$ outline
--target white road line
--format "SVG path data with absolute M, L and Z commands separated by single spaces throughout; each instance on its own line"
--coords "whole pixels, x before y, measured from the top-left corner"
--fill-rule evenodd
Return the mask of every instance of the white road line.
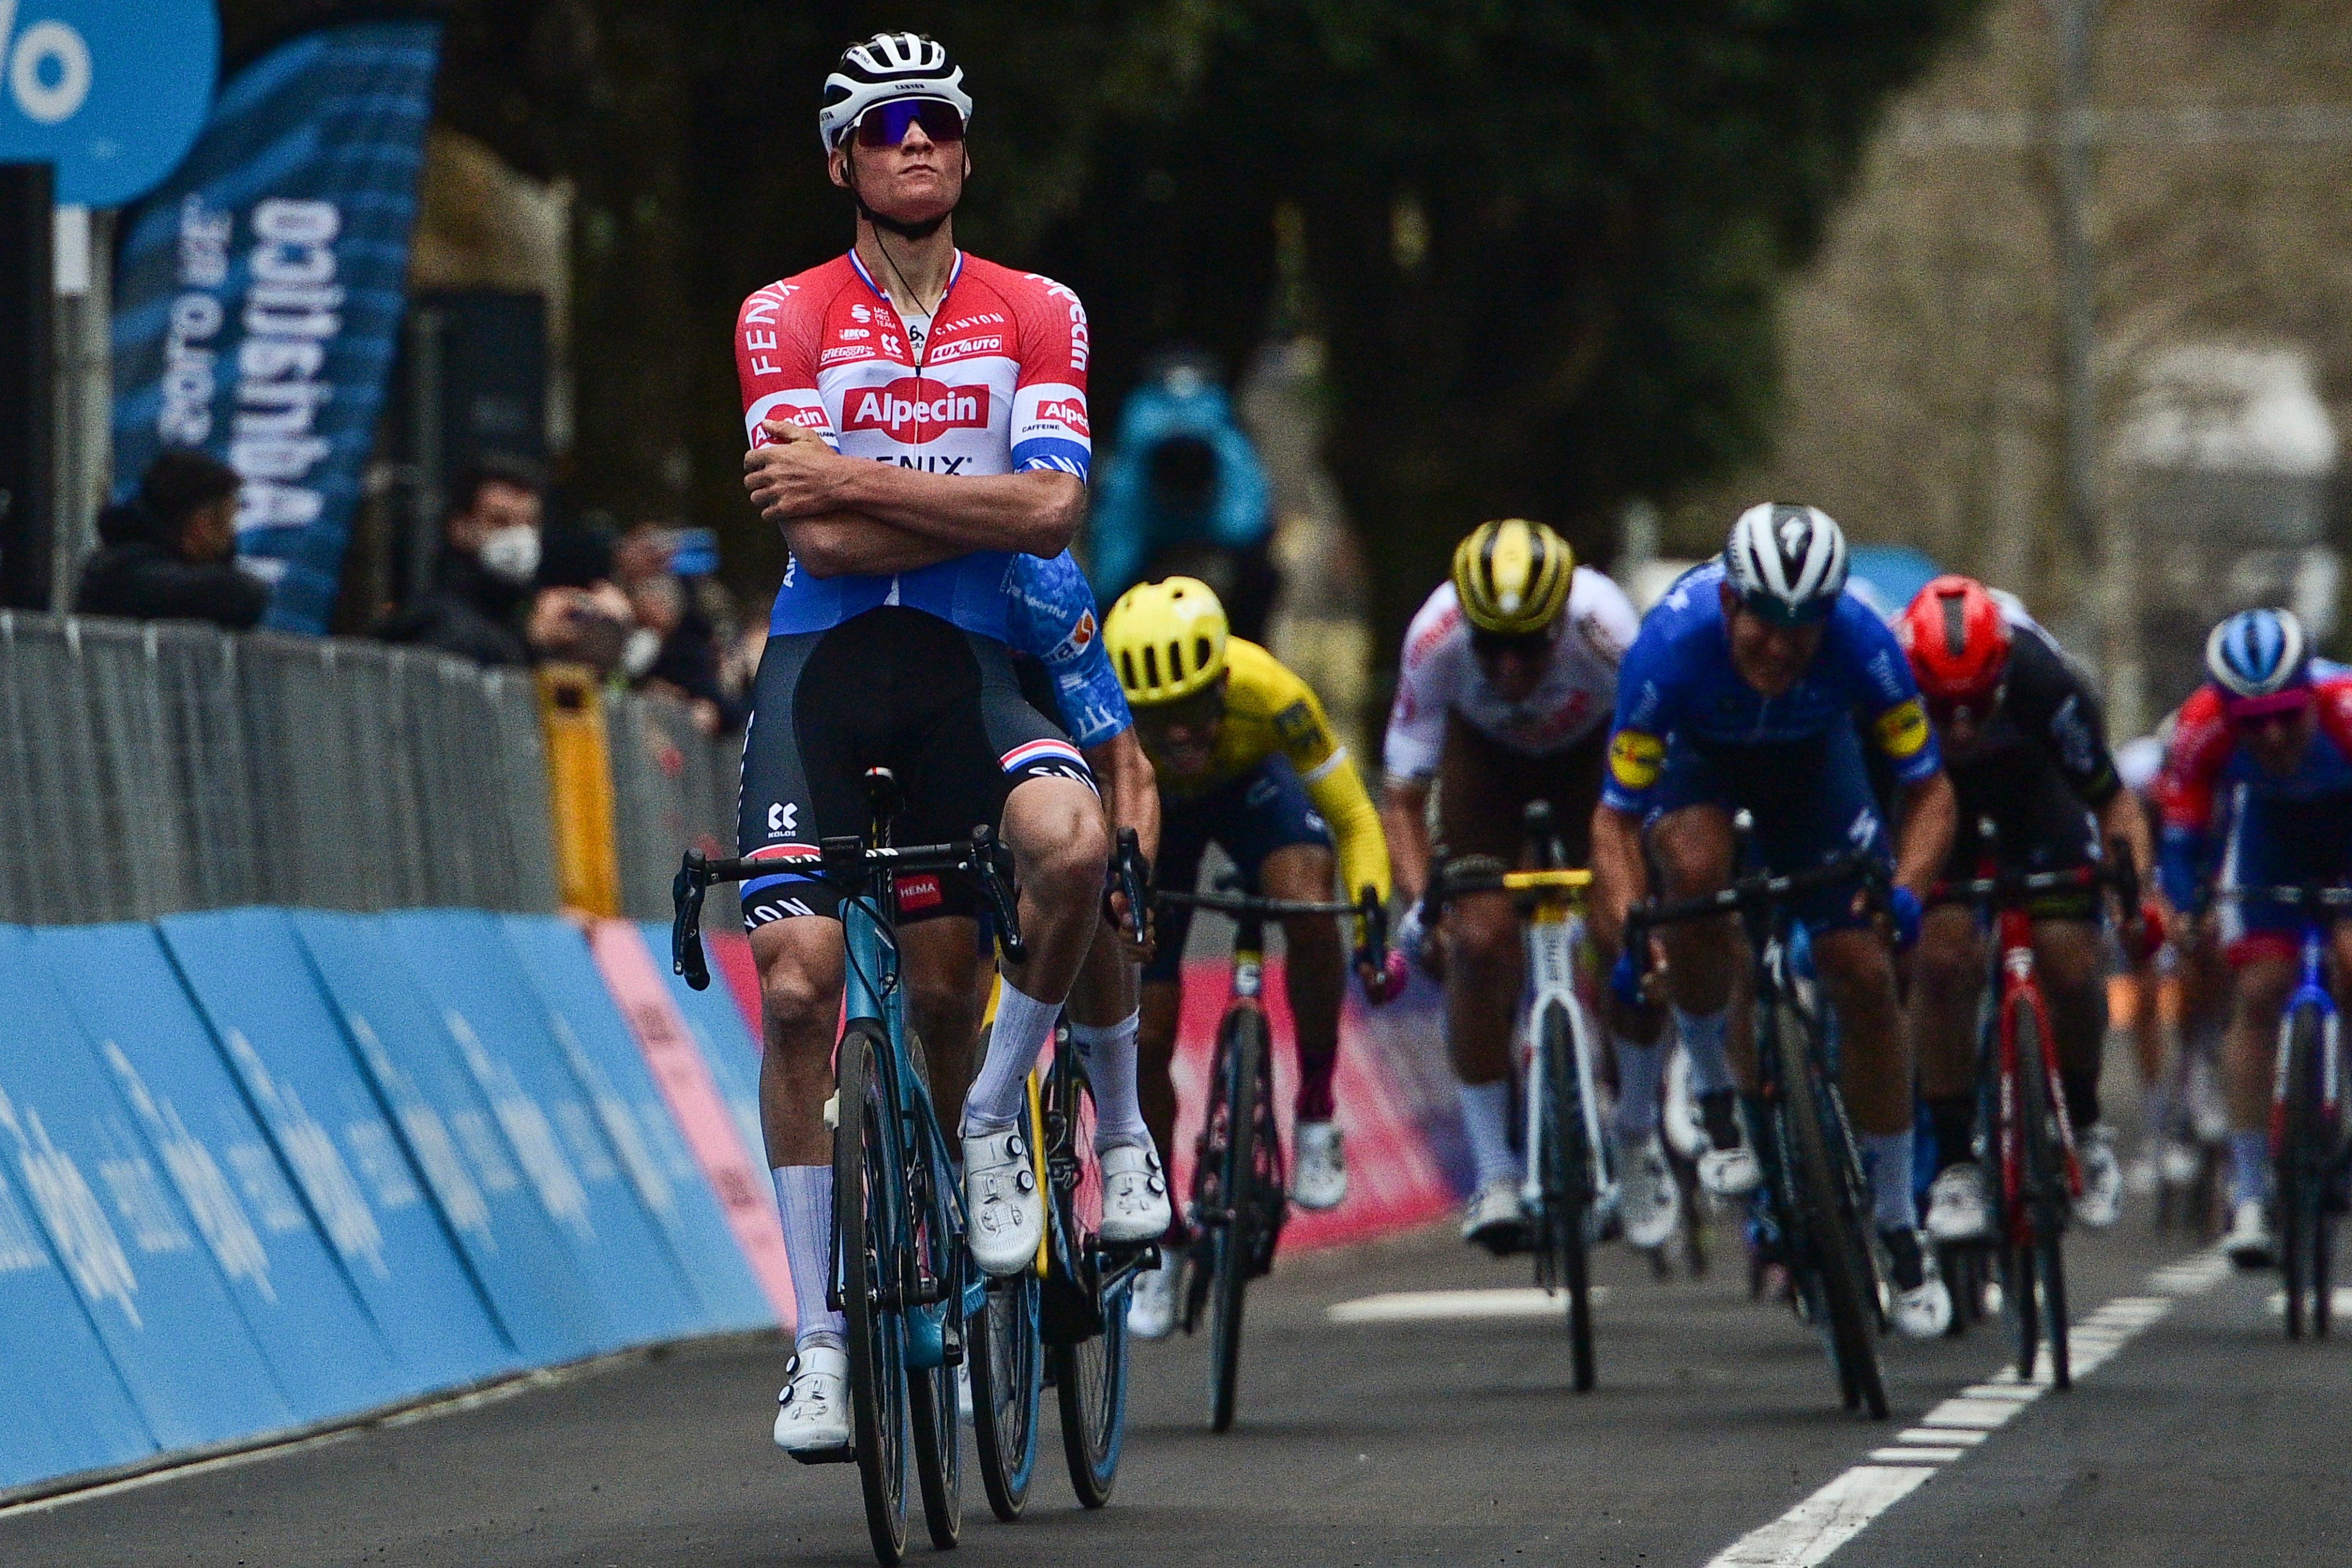
M 1531 1286 L 1488 1289 L 1446 1290 L 1382 1293 L 1337 1303 L 1327 1309 L 1327 1319 L 1333 1323 L 1352 1324 L 1560 1316 L 1566 1312 L 1566 1295 Z M 1591 1289 L 1591 1298 L 1597 1306 L 1607 1299 L 1607 1287 Z
M 1831 1556 L 1887 1509 L 1927 1480 L 1942 1465 L 1958 1461 L 2050 1389 L 2052 1374 L 2046 1349 L 2029 1379 L 2010 1369 L 1960 1391 L 1897 1435 L 1896 1446 L 1882 1447 L 1780 1517 L 1740 1539 L 1709 1562 L 1706 1568 L 1811 1568 Z M 2176 1298 L 2207 1290 L 2230 1272 L 2227 1259 L 2217 1250 L 2159 1268 L 2148 1277 L 2149 1295 L 2122 1296 L 2103 1305 L 2069 1329 L 2071 1372 L 2077 1381 L 2173 1309 Z
M 2338 1319 L 2352 1316 L 2352 1287 L 2338 1287 L 2332 1289 L 2332 1315 Z M 2285 1311 L 2285 1297 L 2284 1291 L 2273 1291 L 2268 1299 L 2267 1307 L 2271 1315 L 2283 1318 Z

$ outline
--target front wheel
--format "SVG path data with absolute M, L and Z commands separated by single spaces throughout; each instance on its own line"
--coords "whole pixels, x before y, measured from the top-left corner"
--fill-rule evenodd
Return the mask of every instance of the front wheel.
M 1790 1173 L 1803 1209 L 1803 1220 L 1826 1333 L 1846 1406 L 1866 1409 L 1871 1419 L 1885 1419 L 1887 1405 L 1875 1344 L 1877 1326 L 1874 1281 L 1861 1215 L 1844 1174 L 1855 1162 L 1843 1137 L 1844 1120 L 1831 1100 L 1837 1091 L 1822 1074 L 1811 1045 L 1811 1029 L 1795 1009 L 1780 1008 L 1773 1033 L 1788 1136 L 1783 1151 L 1794 1168 Z M 1832 1128 L 1841 1135 L 1833 1145 Z
M 880 1071 L 886 1059 L 869 1025 L 857 1024 L 843 1032 L 838 1051 L 836 1125 L 834 1135 L 835 1221 L 855 1444 L 869 1535 L 877 1560 L 887 1565 L 900 1562 L 907 1545 L 906 1477 L 909 1410 L 900 1313 L 882 1307 L 879 1294 L 895 1278 L 900 1259 L 900 1206 L 904 1200 L 896 1155 L 895 1124 Z
M 1227 1015 L 1213 1076 L 1219 1102 L 1210 1108 L 1214 1125 L 1210 1140 L 1216 1164 L 1205 1240 L 1209 1256 L 1211 1325 L 1210 1423 L 1213 1432 L 1228 1431 L 1234 1416 L 1246 1288 L 1262 1243 L 1265 1199 L 1260 1185 L 1268 1151 L 1262 1147 L 1261 1095 L 1267 1070 L 1268 1031 L 1262 1010 L 1244 1006 Z
M 2017 1103 L 2021 1111 L 2018 1146 L 2024 1190 L 2021 1195 L 2027 1234 L 2019 1236 L 2014 1216 L 2004 1213 L 2002 1242 L 2010 1258 L 2005 1286 L 2015 1318 L 2020 1351 L 2017 1375 L 2030 1380 L 2036 1372 L 2038 1336 L 2047 1345 L 2054 1387 L 2071 1387 L 2071 1364 L 2063 1239 L 2069 1200 L 2054 1103 L 2051 1095 L 2040 1016 L 2032 994 L 2021 991 L 2009 1002 L 2017 1070 Z
M 2329 1218 L 2326 1196 L 2332 1159 L 2331 1140 L 2324 1127 L 2320 1016 L 2314 1006 L 2295 1008 L 2284 1029 L 2284 1136 L 2276 1171 L 2287 1337 L 2301 1339 L 2307 1323 L 2315 1336 L 2327 1333 L 2329 1307 Z
M 1539 1284 L 1566 1293 L 1574 1386 L 1578 1392 L 1591 1392 L 1597 1381 L 1589 1270 L 1589 1228 L 1593 1195 L 1591 1158 L 1571 1029 L 1564 1008 L 1555 1005 L 1546 1008 L 1538 1026 L 1543 1105 L 1537 1123 L 1542 1144 L 1538 1169 L 1543 1207 L 1538 1258 Z
M 1049 1350 L 1066 1465 L 1076 1496 L 1089 1510 L 1103 1507 L 1110 1499 L 1121 1455 L 1129 1370 L 1125 1287 L 1106 1297 L 1100 1291 L 1103 1260 L 1098 1239 L 1102 1217 L 1101 1174 L 1095 1154 L 1096 1116 L 1090 1084 L 1057 1035 L 1055 1067 L 1047 1078 L 1044 1101 L 1048 1177 L 1057 1239 L 1049 1267 L 1070 1273 L 1051 1282 L 1051 1288 L 1078 1294 L 1088 1303 L 1079 1333 L 1056 1334 Z

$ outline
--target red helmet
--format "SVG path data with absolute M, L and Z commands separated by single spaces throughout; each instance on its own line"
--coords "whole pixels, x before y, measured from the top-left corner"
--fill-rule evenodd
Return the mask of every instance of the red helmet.
M 1921 692 L 1931 702 L 1943 705 L 1976 705 L 1990 701 L 2004 675 L 2011 643 L 2011 631 L 2000 606 L 1982 583 L 1949 573 L 1933 580 L 1920 591 L 1896 622 L 1896 633 L 1906 648 Z

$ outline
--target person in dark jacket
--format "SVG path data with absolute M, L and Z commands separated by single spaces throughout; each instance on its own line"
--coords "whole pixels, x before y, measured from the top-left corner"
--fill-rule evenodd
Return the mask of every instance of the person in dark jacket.
M 234 564 L 239 476 L 235 470 L 194 449 L 173 448 L 152 461 L 131 498 L 103 509 L 98 521 L 100 548 L 83 567 L 74 605 L 78 613 L 152 620 L 205 620 L 230 631 L 249 629 L 260 620 L 271 600 L 268 585 Z
M 607 583 L 594 589 L 538 586 L 541 555 L 541 487 L 536 472 L 515 460 L 488 456 L 467 471 L 456 488 L 432 584 L 379 623 L 374 633 L 382 640 L 431 647 L 488 665 L 523 665 L 543 659 L 560 659 L 606 671 L 617 664 L 629 612 L 625 599 Z

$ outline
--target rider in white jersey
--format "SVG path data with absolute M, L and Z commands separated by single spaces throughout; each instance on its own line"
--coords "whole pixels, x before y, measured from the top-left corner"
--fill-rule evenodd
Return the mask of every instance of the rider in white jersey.
M 1442 947 L 1423 941 L 1421 905 L 1433 856 L 1427 816 L 1433 789 L 1444 854 L 1486 856 L 1514 865 L 1523 851 L 1525 805 L 1544 799 L 1572 864 L 1584 862 L 1622 656 L 1635 636 L 1639 619 L 1624 592 L 1606 576 L 1574 564 L 1569 547 L 1549 528 L 1512 519 L 1484 525 L 1457 549 L 1454 577 L 1433 592 L 1410 625 L 1386 737 L 1383 817 L 1398 887 L 1412 904 L 1399 928 L 1399 946 L 1445 970 L 1449 1039 L 1477 1182 L 1464 1226 L 1465 1239 L 1504 1252 L 1524 1244 L 1520 1157 L 1509 1141 L 1512 1030 L 1520 993 L 1521 938 L 1511 901 L 1499 893 L 1462 898 L 1444 916 Z M 1621 1207 L 1629 1239 L 1643 1248 L 1662 1245 L 1673 1232 L 1679 1203 L 1657 1136 L 1658 1021 L 1612 1003 L 1621 1082 L 1618 1134 L 1623 1151 Z

